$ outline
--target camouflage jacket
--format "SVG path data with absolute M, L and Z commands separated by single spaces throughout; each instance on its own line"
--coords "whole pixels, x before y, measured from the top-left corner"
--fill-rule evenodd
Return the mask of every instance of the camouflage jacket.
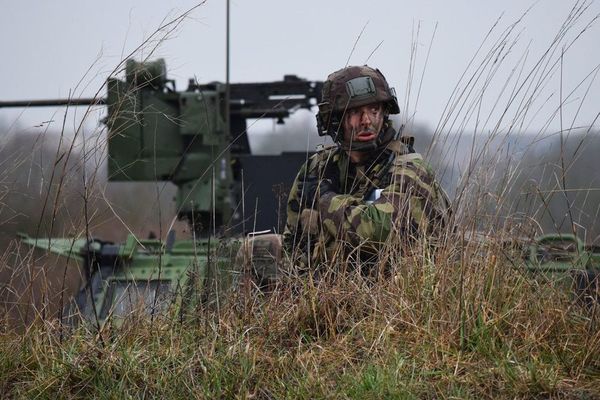
M 361 165 L 353 164 L 344 150 L 334 146 L 318 151 L 302 166 L 294 182 L 289 195 L 287 207 L 287 221 L 284 236 L 284 246 L 289 254 L 302 255 L 300 263 L 327 261 L 339 254 L 347 254 L 358 248 L 365 254 L 376 255 L 385 243 L 394 237 L 410 242 L 422 235 L 433 238 L 448 225 L 450 214 L 449 200 L 435 179 L 430 168 L 417 153 L 412 152 L 403 142 L 393 141 L 385 149 L 374 154 L 369 161 Z M 330 191 L 322 194 L 310 204 L 312 209 L 302 207 L 304 194 L 299 190 L 307 176 L 326 178 L 334 182 L 336 192 Z

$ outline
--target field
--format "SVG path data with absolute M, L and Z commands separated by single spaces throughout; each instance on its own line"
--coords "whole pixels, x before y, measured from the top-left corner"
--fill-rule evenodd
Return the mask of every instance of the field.
M 441 254 L 435 259 L 418 254 L 408 257 L 389 254 L 396 267 L 391 276 L 372 281 L 352 272 L 323 277 L 317 282 L 302 277 L 294 279 L 267 295 L 241 290 L 219 309 L 199 308 L 182 321 L 177 314 L 159 320 L 133 314 L 121 328 L 107 326 L 99 334 L 85 328 L 71 330 L 52 320 L 40 320 L 22 333 L 4 332 L 1 336 L 0 375 L 1 389 L 5 396 L 54 398 L 115 397 L 285 398 L 597 398 L 600 373 L 600 337 L 596 307 L 592 309 L 576 304 L 565 291 L 557 290 L 548 282 L 532 280 L 505 260 L 505 251 L 495 245 L 465 246 L 455 254 Z
M 425 56 L 414 52 L 399 123 L 418 138 L 419 151 L 429 159 L 453 201 L 454 221 L 434 249 L 421 237 L 410 249 L 402 248 L 399 236 L 387 241 L 369 275 L 358 272 L 364 267 L 344 257 L 306 273 L 292 273 L 266 294 L 248 283 L 235 287 L 219 305 L 199 304 L 184 315 L 173 309 L 158 317 L 133 312 L 121 325 L 109 323 L 99 330 L 86 324 L 75 328 L 62 324 L 56 316 L 85 279 L 77 266 L 20 245 L 14 238 L 17 231 L 40 236 L 99 236 L 121 241 L 128 230 L 145 237 L 151 230 L 163 237 L 176 212 L 170 202 L 174 189 L 162 183 L 142 186 L 106 186 L 106 132 L 59 132 L 0 140 L 0 163 L 9 166 L 0 171 L 0 295 L 2 315 L 0 337 L 0 397 L 5 398 L 358 398 L 494 398 L 600 399 L 600 305 L 578 302 L 570 288 L 525 271 L 524 252 L 532 237 L 545 232 L 574 233 L 590 245 L 599 245 L 600 190 L 595 179 L 599 165 L 597 118 L 583 122 L 577 118 L 599 69 L 595 68 L 570 91 L 562 87 L 563 62 L 571 45 L 596 22 L 597 17 L 586 13 L 588 2 L 577 2 L 545 53 L 512 58 L 519 42 L 520 22 L 491 30 L 458 82 L 436 129 L 419 128 L 409 111 L 420 86 L 418 68 Z M 153 200 L 141 214 L 136 196 Z M 528 127 L 540 118 L 548 123 L 533 132 Z M 489 114 L 481 115 L 481 103 L 493 103 Z M 560 119 L 560 131 L 554 132 L 547 126 Z M 549 105 L 547 89 L 556 95 Z

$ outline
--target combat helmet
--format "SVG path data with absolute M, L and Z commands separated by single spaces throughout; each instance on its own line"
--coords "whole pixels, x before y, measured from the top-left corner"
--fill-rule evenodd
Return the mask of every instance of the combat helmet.
M 324 83 L 322 93 L 322 100 L 318 105 L 319 111 L 316 117 L 319 136 L 330 135 L 337 144 L 343 144 L 343 134 L 342 123 L 344 114 L 348 109 L 378 102 L 383 103 L 386 108 L 386 114 L 398 114 L 400 110 L 394 89 L 390 87 L 383 74 L 378 70 L 366 65 L 362 66 L 349 66 L 334 72 L 329 75 Z M 380 143 L 365 144 L 360 142 L 352 145 L 352 150 L 371 150 Z M 380 142 L 382 138 L 378 137 L 375 141 Z M 381 131 L 378 136 L 385 135 Z

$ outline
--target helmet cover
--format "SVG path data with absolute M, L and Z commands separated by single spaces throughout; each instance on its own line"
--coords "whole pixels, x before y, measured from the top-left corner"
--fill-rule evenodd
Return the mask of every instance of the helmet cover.
M 322 97 L 322 102 L 318 104 L 319 110 L 317 121 L 319 135 L 323 136 L 327 134 L 333 137 L 335 141 L 340 142 L 338 137 L 342 118 L 347 109 L 358 107 L 374 103 L 383 103 L 386 114 L 396 114 L 400 112 L 394 89 L 390 87 L 382 73 L 377 69 L 365 66 L 351 66 L 336 71 L 329 75 L 323 86 Z

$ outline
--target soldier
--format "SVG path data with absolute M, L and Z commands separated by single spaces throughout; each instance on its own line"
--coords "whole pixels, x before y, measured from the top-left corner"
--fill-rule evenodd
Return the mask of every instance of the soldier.
M 350 66 L 330 74 L 324 84 L 317 120 L 319 136 L 330 135 L 336 144 L 319 150 L 301 167 L 289 194 L 286 229 L 282 240 L 289 263 L 306 268 L 323 263 L 329 265 L 336 260 L 357 261 L 363 268 L 373 262 L 386 244 L 411 245 L 423 238 L 427 243 L 435 242 L 449 223 L 450 203 L 427 164 L 413 149 L 414 138 L 402 137 L 392 126 L 389 116 L 400 112 L 395 93 L 379 70 L 366 66 Z M 272 281 L 276 274 L 273 259 L 281 266 L 281 252 L 282 238 L 276 234 L 254 238 L 255 272 L 263 283 Z

